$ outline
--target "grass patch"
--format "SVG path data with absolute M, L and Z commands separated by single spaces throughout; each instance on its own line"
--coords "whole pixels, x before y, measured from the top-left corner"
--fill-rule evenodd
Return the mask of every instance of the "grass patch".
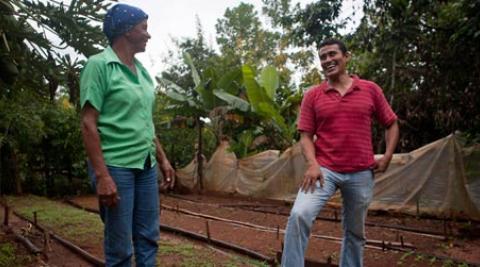
M 268 267 L 270 266 L 268 263 L 248 258 L 241 257 L 237 256 L 234 256 L 232 260 L 229 262 L 228 262 L 226 266 L 229 267 L 247 266 L 258 267 Z
M 215 257 L 215 251 L 208 248 L 187 243 L 183 243 L 166 240 L 167 241 L 160 241 L 159 252 L 156 261 L 162 265 L 162 258 L 167 257 L 171 257 L 178 258 L 178 263 L 173 266 L 186 267 L 214 267 L 218 266 L 233 267 L 242 267 L 246 266 L 259 267 L 265 267 L 270 266 L 266 263 L 244 257 L 234 255 L 226 256 L 222 263 L 212 261 L 212 258 Z
M 95 242 L 100 243 L 103 239 L 103 225 L 98 215 L 87 212 L 62 203 L 46 199 L 41 197 L 29 195 L 29 196 L 16 197 L 12 196 L 7 197 L 8 204 L 13 206 L 16 211 L 26 217 L 33 220 L 33 212 L 37 212 L 37 220 L 39 224 L 53 230 L 60 235 L 74 241 L 78 244 Z
M 171 241 L 165 241 L 161 240 L 159 244 L 159 252 L 157 255 L 157 262 L 161 264 L 163 257 L 169 257 L 178 258 L 178 266 L 185 267 L 211 267 L 216 266 L 209 259 L 209 257 L 213 253 L 208 251 L 208 250 L 201 247 L 196 247 L 192 244 L 184 243 L 179 243 Z
M 31 261 L 30 257 L 22 255 L 19 254 L 14 244 L 2 241 L 0 241 L 0 267 L 17 267 L 23 266 L 29 262 L 30 261 Z
M 12 244 L 8 243 L 4 243 L 0 244 L 0 266 L 11 266 L 15 265 L 15 248 Z
M 160 241 L 159 254 L 162 255 L 174 255 L 188 257 L 195 257 L 195 249 L 193 245 L 189 244 L 175 244 L 168 242 L 164 241 Z

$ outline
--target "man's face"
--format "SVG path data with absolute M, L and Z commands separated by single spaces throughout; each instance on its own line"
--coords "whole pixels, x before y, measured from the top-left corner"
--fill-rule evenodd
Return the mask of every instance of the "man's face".
M 327 78 L 339 77 L 337 76 L 346 72 L 346 66 L 349 59 L 349 53 L 344 54 L 336 43 L 332 45 L 328 45 L 324 46 L 319 49 L 319 56 L 321 65 L 324 72 Z
M 146 45 L 148 41 L 151 37 L 147 30 L 148 24 L 147 25 L 147 20 L 143 20 L 143 21 L 139 23 L 127 32 L 125 35 L 127 39 L 134 47 L 137 53 L 138 52 L 144 52 L 146 48 Z

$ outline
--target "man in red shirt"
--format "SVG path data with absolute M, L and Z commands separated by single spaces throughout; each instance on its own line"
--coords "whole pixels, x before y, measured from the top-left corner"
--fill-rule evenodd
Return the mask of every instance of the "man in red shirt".
M 348 74 L 345 68 L 351 57 L 344 43 L 338 40 L 328 40 L 319 45 L 319 54 L 321 65 L 327 80 L 307 92 L 302 102 L 298 126 L 301 136 L 300 142 L 307 162 L 307 169 L 288 221 L 285 237 L 285 243 L 281 266 L 292 267 L 304 267 L 304 256 L 311 228 L 316 216 L 338 188 L 341 192 L 343 201 L 342 221 L 344 233 L 339 266 L 363 266 L 363 250 L 365 242 L 364 227 L 368 206 L 371 201 L 373 192 L 373 172 L 382 172 L 387 169 L 398 141 L 399 131 L 397 117 L 386 100 L 380 87 L 374 83 Z M 371 134 L 373 116 L 386 128 L 386 151 L 382 158 L 375 160 L 374 158 Z

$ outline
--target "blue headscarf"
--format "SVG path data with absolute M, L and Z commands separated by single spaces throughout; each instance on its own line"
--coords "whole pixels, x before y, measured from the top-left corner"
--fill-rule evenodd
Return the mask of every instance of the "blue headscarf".
M 147 14 L 139 8 L 124 4 L 116 4 L 108 10 L 104 19 L 103 27 L 103 31 L 107 37 L 111 44 L 115 37 L 117 37 L 123 34 L 131 29 L 139 23 L 144 20 L 148 18 Z

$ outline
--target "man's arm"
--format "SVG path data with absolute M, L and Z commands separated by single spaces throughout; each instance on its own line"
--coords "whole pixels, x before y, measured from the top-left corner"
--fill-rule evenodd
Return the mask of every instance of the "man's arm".
M 81 127 L 83 140 L 87 155 L 93 167 L 96 179 L 96 192 L 102 205 L 109 206 L 115 206 L 119 198 L 118 198 L 116 185 L 109 173 L 104 160 L 102 150 L 101 151 L 100 138 L 97 129 L 97 124 L 99 113 L 96 109 L 87 102 L 82 109 L 81 114 Z
M 382 172 L 386 171 L 388 167 L 391 160 L 399 139 L 399 128 L 397 120 L 396 120 L 386 129 L 385 133 L 386 149 L 384 156 L 377 160 L 376 159 L 376 164 L 374 170 L 376 172 Z
M 301 185 L 301 190 L 307 193 L 309 189 L 313 192 L 315 188 L 315 184 L 318 179 L 320 182 L 321 186 L 323 186 L 323 177 L 321 172 L 320 167 L 316 160 L 315 153 L 315 147 L 313 139 L 313 134 L 311 133 L 301 131 L 301 136 L 300 142 L 303 154 L 306 159 L 307 163 L 307 169 L 304 175 L 304 179 Z
M 162 186 L 163 187 L 173 188 L 175 183 L 175 172 L 170 163 L 157 137 L 154 137 L 154 142 L 156 146 L 156 158 L 159 164 L 160 169 L 162 172 L 164 179 Z

